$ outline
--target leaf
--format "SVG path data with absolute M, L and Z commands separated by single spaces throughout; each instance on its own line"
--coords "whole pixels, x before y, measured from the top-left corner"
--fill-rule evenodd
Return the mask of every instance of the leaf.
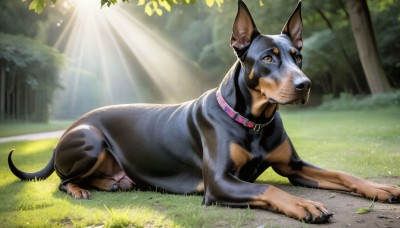
M 155 12 L 158 16 L 162 16 L 163 12 L 160 8 L 159 10 L 158 3 L 156 1 L 152 1 L 153 8 L 153 12 Z
M 223 2 L 223 0 L 215 0 L 219 8 L 220 6 L 221 8 L 221 6 Z
M 150 2 L 146 4 L 145 7 L 145 12 L 148 16 L 152 16 L 152 15 L 154 12 L 152 8 L 151 7 L 151 2 Z
M 138 4 L 137 5 L 141 6 L 145 4 L 145 0 L 138 0 Z
M 32 1 L 29 6 L 30 11 L 31 10 L 33 10 L 37 13 L 40 14 L 46 6 L 46 0 L 32 0 Z
M 157 8 L 156 7 L 155 11 L 158 16 L 162 16 L 163 12 L 161 9 Z
M 264 6 L 264 4 L 263 0 L 259 0 L 259 5 L 260 7 Z
M 354 213 L 361 214 L 365 214 L 370 212 L 374 209 L 374 205 L 375 197 L 374 197 L 370 205 L 366 208 L 361 208 Z
M 171 5 L 167 2 L 169 1 L 163 0 L 158 0 L 159 4 L 161 7 L 165 8 L 166 11 L 170 12 L 171 10 Z
M 206 0 L 206 4 L 208 7 L 212 7 L 214 4 L 214 0 Z

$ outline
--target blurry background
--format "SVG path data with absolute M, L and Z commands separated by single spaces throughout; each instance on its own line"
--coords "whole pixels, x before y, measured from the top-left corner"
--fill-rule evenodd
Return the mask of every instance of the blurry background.
M 235 57 L 229 43 L 232 25 L 237 9 L 236 0 L 225 0 L 221 6 L 208 7 L 204 1 L 197 1 L 193 4 L 173 5 L 170 11 L 150 16 L 145 6 L 138 6 L 138 0 L 100 8 L 100 0 L 59 0 L 53 5 L 48 5 L 40 15 L 29 10 L 29 3 L 13 0 L 1 0 L 0 5 L 0 112 L 0 121 L 20 120 L 45 121 L 52 119 L 73 119 L 94 108 L 112 104 L 145 102 L 156 103 L 173 103 L 194 99 L 206 90 L 216 87 L 234 62 Z M 320 106 L 335 99 L 354 100 L 352 107 L 357 103 L 357 98 L 371 94 L 371 90 L 363 70 L 350 22 L 352 13 L 346 0 L 320 1 L 303 0 L 302 12 L 304 27 L 303 70 L 313 83 L 309 107 Z M 391 89 L 384 88 L 382 92 L 391 91 L 386 97 L 388 106 L 400 104 L 400 25 L 400 0 L 368 0 L 365 12 L 369 13 L 379 54 L 379 63 L 384 69 L 383 76 Z M 298 0 L 279 1 L 275 0 L 254 1 L 247 0 L 248 5 L 259 30 L 264 34 L 278 34 L 296 5 Z

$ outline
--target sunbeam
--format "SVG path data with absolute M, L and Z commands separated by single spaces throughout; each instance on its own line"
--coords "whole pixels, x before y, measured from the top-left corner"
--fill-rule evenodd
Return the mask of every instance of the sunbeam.
M 76 10 L 80 13 L 82 12 L 86 14 L 89 13 L 99 13 L 101 8 L 100 7 L 100 1 L 98 0 L 77 0 L 73 1 L 73 3 L 75 6 Z
M 58 39 L 55 46 L 68 57 L 68 67 L 61 74 L 64 90 L 60 91 L 55 100 L 54 117 L 59 118 L 73 118 L 96 107 L 113 104 L 141 102 L 164 103 L 179 102 L 196 97 L 205 89 L 201 79 L 202 72 L 197 65 L 190 61 L 179 51 L 155 32 L 135 18 L 120 5 L 100 8 L 97 0 L 70 0 L 73 12 Z

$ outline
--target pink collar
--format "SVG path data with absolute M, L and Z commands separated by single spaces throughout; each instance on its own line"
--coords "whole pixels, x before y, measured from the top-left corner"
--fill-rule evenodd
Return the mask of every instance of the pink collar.
M 253 122 L 244 117 L 237 112 L 226 102 L 221 94 L 220 88 L 218 88 L 216 92 L 216 97 L 218 102 L 220 106 L 227 115 L 237 122 L 241 124 L 245 127 L 249 128 L 255 131 L 258 131 L 270 124 L 274 119 L 276 110 L 274 110 L 274 113 L 272 117 L 267 123 L 259 124 Z

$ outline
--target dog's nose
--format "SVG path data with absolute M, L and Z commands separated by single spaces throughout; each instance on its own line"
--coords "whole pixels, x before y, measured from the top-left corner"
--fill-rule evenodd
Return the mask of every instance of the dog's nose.
M 293 80 L 293 84 L 296 89 L 299 90 L 306 90 L 310 89 L 311 85 L 311 81 L 308 78 L 300 77 Z

